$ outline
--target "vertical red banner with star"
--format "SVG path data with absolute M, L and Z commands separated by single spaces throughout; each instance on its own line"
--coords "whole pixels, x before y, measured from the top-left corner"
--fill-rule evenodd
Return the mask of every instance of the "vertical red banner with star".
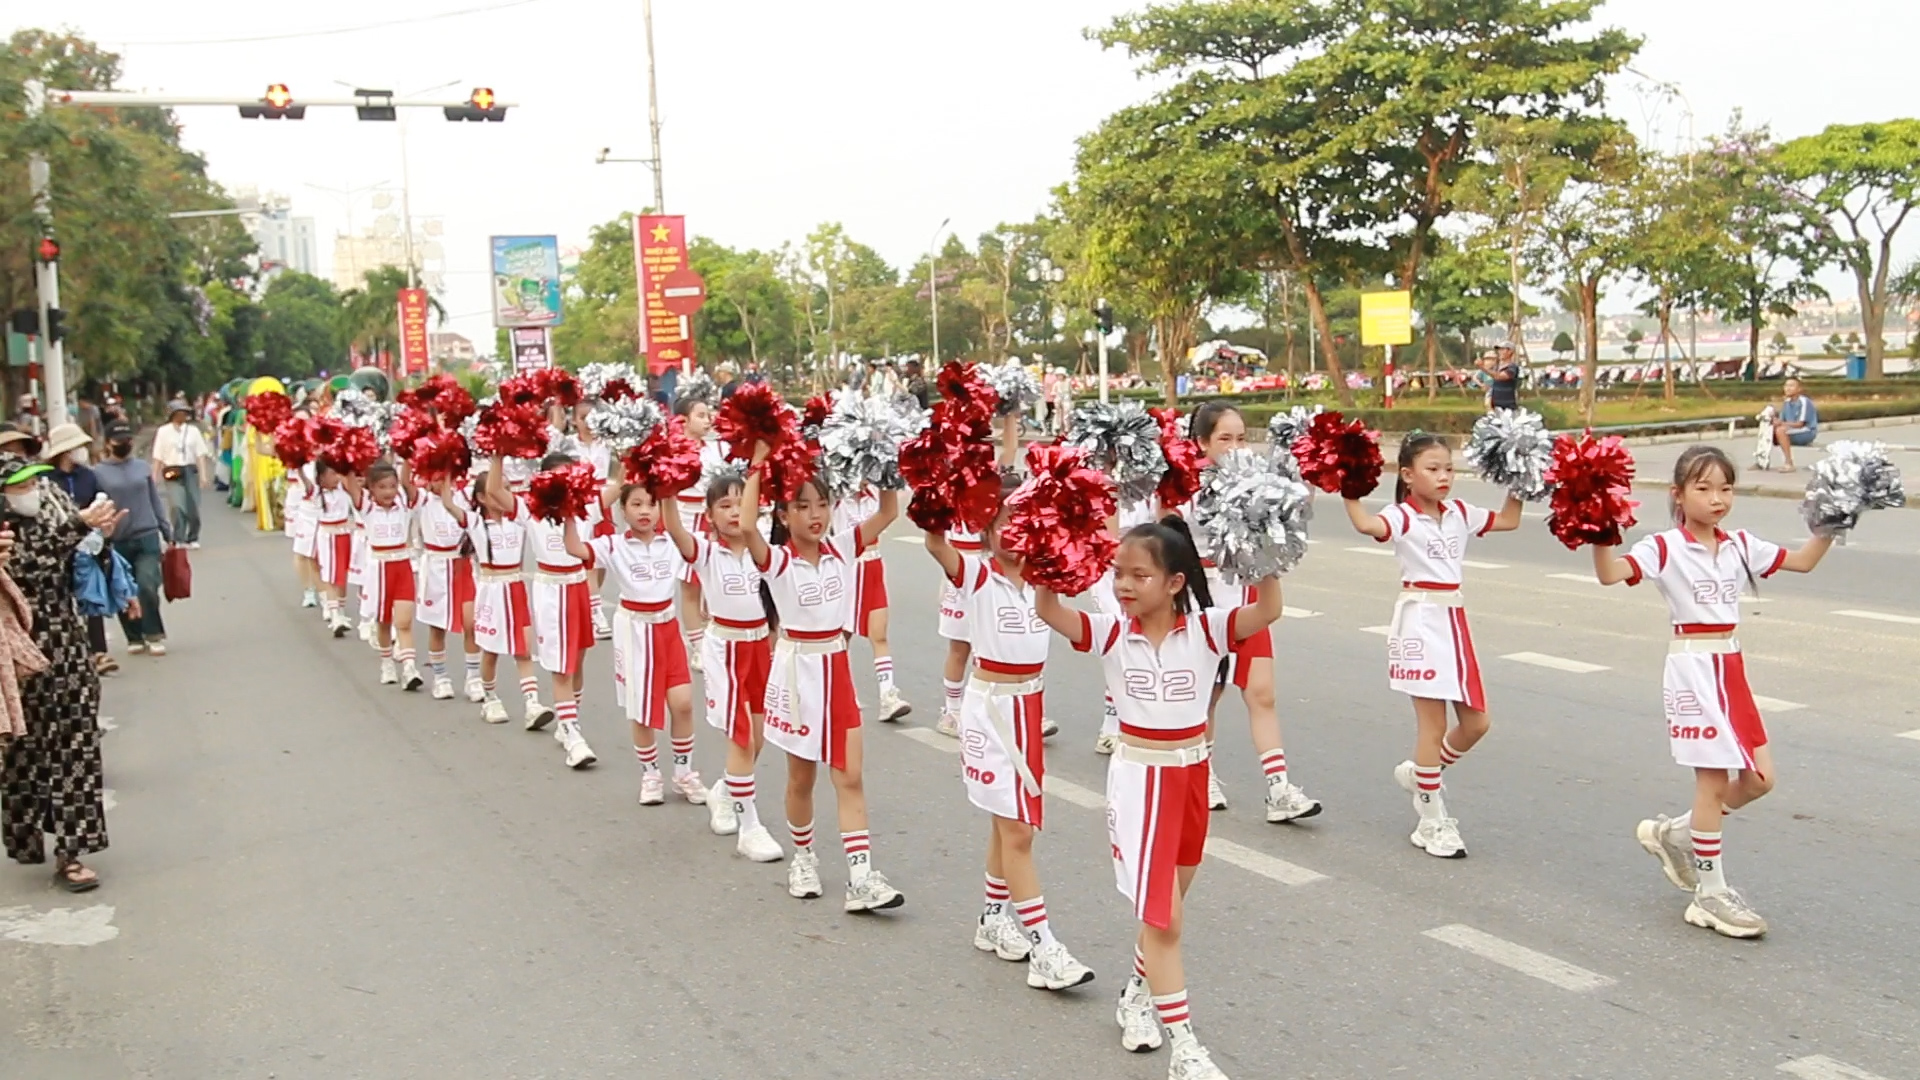
M 641 308 L 639 315 L 643 350 L 646 354 L 649 373 L 656 374 L 691 363 L 694 358 L 691 319 L 668 311 L 662 298 L 667 275 L 689 267 L 684 215 L 642 215 L 635 219 L 635 256 Z
M 426 290 L 419 288 L 398 289 L 398 327 L 400 339 L 400 365 L 396 374 L 403 378 L 426 373 L 430 365 L 428 326 L 429 305 Z

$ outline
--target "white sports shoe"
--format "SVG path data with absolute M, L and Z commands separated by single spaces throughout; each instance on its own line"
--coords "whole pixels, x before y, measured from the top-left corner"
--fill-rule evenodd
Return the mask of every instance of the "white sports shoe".
M 384 685 L 393 685 L 398 683 L 399 679 L 398 670 L 393 660 L 386 658 L 381 660 L 379 671 L 379 684 Z
M 526 702 L 525 714 L 527 731 L 538 731 L 542 730 L 555 719 L 555 712 L 552 708 L 541 703 L 536 699 L 529 698 Z
M 1094 753 L 1102 755 L 1110 755 L 1114 753 L 1119 743 L 1118 733 L 1101 732 L 1096 738 L 1094 746 Z
M 709 789 L 703 784 L 697 771 L 692 771 L 683 776 L 676 776 L 672 782 L 673 789 L 692 805 L 704 805 L 710 797 Z
M 714 834 L 723 836 L 737 834 L 740 830 L 740 822 L 734 805 L 734 801 L 727 791 L 723 780 L 720 786 L 710 791 L 706 804 L 710 814 L 710 829 Z
M 431 692 L 431 697 L 436 700 L 451 700 L 455 696 L 451 680 L 443 676 L 435 679 Z
M 983 914 L 976 921 L 974 947 L 980 951 L 993 953 L 1003 960 L 1011 962 L 1026 960 L 1031 954 L 1033 946 L 1031 940 L 1019 927 L 1010 915 L 1003 912 L 1000 916 L 989 918 Z
M 1070 989 L 1093 981 L 1096 973 L 1072 957 L 1063 944 L 1055 941 L 1035 947 L 1029 960 L 1027 982 L 1030 987 L 1055 991 Z
M 357 627 L 356 632 L 362 641 L 377 649 L 376 634 L 376 625 L 370 620 L 363 620 Z
M 571 734 L 571 738 L 566 741 L 566 766 L 571 769 L 578 770 L 593 766 L 597 761 L 597 757 L 589 745 L 576 729 Z
M 351 622 L 341 615 L 337 614 L 327 621 L 332 636 L 337 639 L 344 637 L 353 629 Z M 129 651 L 133 651 L 130 646 Z
M 483 684 L 478 677 L 467 679 L 464 688 L 465 695 L 471 703 L 483 703 L 486 699 L 486 694 Z
M 959 738 L 959 722 L 957 717 L 950 713 L 943 711 L 936 725 L 936 731 L 940 734 L 955 738 Z
M 775 862 L 785 857 L 785 853 L 781 846 L 764 826 L 757 825 L 748 829 L 740 831 L 736 845 L 737 852 L 752 861 L 762 863 Z
M 423 685 L 424 680 L 414 661 L 408 660 L 401 665 L 400 674 L 402 689 L 409 692 L 417 691 Z
M 318 606 L 319 602 L 318 596 L 316 590 L 305 590 L 302 595 L 301 608 L 314 608 Z
M 594 612 L 591 618 L 594 635 L 597 640 L 610 640 L 613 635 L 612 627 L 603 610 Z
M 1144 985 L 1137 977 L 1132 977 L 1120 996 L 1116 1012 L 1116 1021 L 1122 1030 L 1121 1043 L 1124 1050 L 1134 1054 L 1158 1050 L 1163 1044 L 1163 1036 L 1155 1009 Z
M 876 871 L 870 871 L 860 882 L 848 884 L 844 910 L 851 913 L 887 910 L 902 906 L 905 901 L 904 895 L 890 885 L 883 875 Z
M 648 770 L 643 772 L 638 803 L 643 806 L 660 805 L 664 803 L 664 782 L 658 770 Z
M 1746 939 L 1764 937 L 1768 928 L 1766 922 L 1737 891 L 1730 889 L 1719 893 L 1697 894 L 1683 916 L 1690 925 L 1711 929 L 1724 936 Z
M 697 674 L 702 672 L 701 649 L 690 645 L 687 650 L 688 654 L 688 663 L 691 672 Z
M 789 866 L 789 878 L 788 889 L 790 896 L 801 899 L 819 898 L 823 893 L 819 875 L 817 854 L 811 850 L 801 850 L 796 852 Z
M 1690 837 L 1681 837 L 1682 830 L 1674 827 L 1671 819 L 1663 815 L 1655 819 L 1641 821 L 1636 828 L 1636 837 L 1641 846 L 1660 861 L 1664 874 L 1673 885 L 1685 891 L 1694 892 L 1698 885 L 1698 874 L 1693 862 Z
M 1168 1080 L 1229 1080 L 1226 1076 L 1211 1060 L 1209 1053 L 1196 1040 L 1174 1046 L 1168 1074 Z
M 1307 796 L 1303 790 L 1290 782 L 1268 785 L 1266 800 L 1266 820 L 1271 823 L 1282 823 L 1317 816 L 1322 810 L 1322 803 Z
M 1413 845 L 1422 848 L 1430 855 L 1441 858 L 1463 858 L 1467 856 L 1467 851 L 1459 832 L 1457 820 L 1450 817 L 1428 819 L 1423 817 L 1410 839 Z
M 878 718 L 880 722 L 895 722 L 911 713 L 911 705 L 903 700 L 897 689 L 889 689 L 881 694 L 879 707 Z
M 504 702 L 496 697 L 485 700 L 482 704 L 481 719 L 490 724 L 505 724 L 509 718 Z
M 1043 716 L 1041 732 L 1043 738 L 1051 738 L 1059 733 L 1060 728 L 1056 720 L 1050 716 Z
M 1218 811 L 1227 809 L 1227 800 L 1223 789 L 1218 780 L 1217 772 L 1210 767 L 1208 779 L 1208 805 L 1210 810 Z

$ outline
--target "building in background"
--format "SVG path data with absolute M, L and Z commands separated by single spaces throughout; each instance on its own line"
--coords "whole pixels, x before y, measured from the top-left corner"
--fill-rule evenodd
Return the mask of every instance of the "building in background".
M 332 282 L 341 291 L 364 287 L 366 273 L 386 266 L 403 267 L 407 266 L 408 246 L 399 215 L 385 211 L 377 216 L 371 226 L 356 233 L 335 236 L 332 263 Z M 441 294 L 444 287 L 444 250 L 440 240 L 444 227 L 439 219 L 415 217 L 413 221 L 412 256 L 419 285 L 435 295 Z M 385 210 L 379 193 L 374 201 L 376 209 Z
M 234 191 L 235 205 L 251 211 L 241 215 L 241 220 L 258 248 L 260 276 L 263 281 L 282 269 L 316 276 L 319 272 L 315 222 L 311 216 L 293 216 L 290 197 L 276 192 L 260 192 L 257 188 L 243 187 Z
M 460 369 L 468 367 L 476 360 L 477 354 L 472 341 L 464 335 L 452 332 L 431 332 L 429 336 L 429 353 L 435 369 Z

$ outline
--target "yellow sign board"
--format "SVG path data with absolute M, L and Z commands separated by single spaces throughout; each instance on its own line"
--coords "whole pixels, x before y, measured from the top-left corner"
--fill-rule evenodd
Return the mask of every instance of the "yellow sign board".
M 1360 311 L 1361 339 L 1363 346 L 1407 345 L 1413 342 L 1411 291 L 1402 290 L 1367 293 L 1362 294 Z

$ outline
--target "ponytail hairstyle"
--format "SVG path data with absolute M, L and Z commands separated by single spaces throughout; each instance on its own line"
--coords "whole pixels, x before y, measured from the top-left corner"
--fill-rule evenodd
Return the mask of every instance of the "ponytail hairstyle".
M 1397 459 L 1398 470 L 1409 469 L 1423 452 L 1436 447 L 1451 449 L 1448 441 L 1440 434 L 1416 430 L 1408 434 L 1402 442 Z M 1396 471 L 1395 503 L 1406 501 L 1410 495 L 1410 486 L 1404 476 Z
M 1179 573 L 1184 577 L 1184 588 L 1174 599 L 1175 612 L 1184 615 L 1211 607 L 1213 602 L 1201 560 L 1186 521 L 1175 515 L 1168 515 L 1157 522 L 1142 524 L 1129 529 L 1121 542 L 1129 544 L 1138 543 L 1143 545 L 1158 568 L 1169 574 Z
M 1221 419 L 1228 414 L 1241 415 L 1237 407 L 1227 402 L 1219 400 L 1210 400 L 1200 405 L 1190 414 L 1188 432 L 1193 441 L 1204 447 L 1214 433 Z
M 1730 458 L 1718 448 L 1710 445 L 1696 445 L 1683 452 L 1676 462 L 1670 501 L 1670 515 L 1676 527 L 1683 527 L 1685 523 L 1679 493 L 1695 482 L 1704 479 L 1717 469 L 1730 485 L 1737 480 L 1737 471 Z M 1733 544 L 1734 549 L 1741 562 L 1751 591 L 1755 596 L 1759 594 L 1758 582 L 1745 552 L 1739 544 Z

